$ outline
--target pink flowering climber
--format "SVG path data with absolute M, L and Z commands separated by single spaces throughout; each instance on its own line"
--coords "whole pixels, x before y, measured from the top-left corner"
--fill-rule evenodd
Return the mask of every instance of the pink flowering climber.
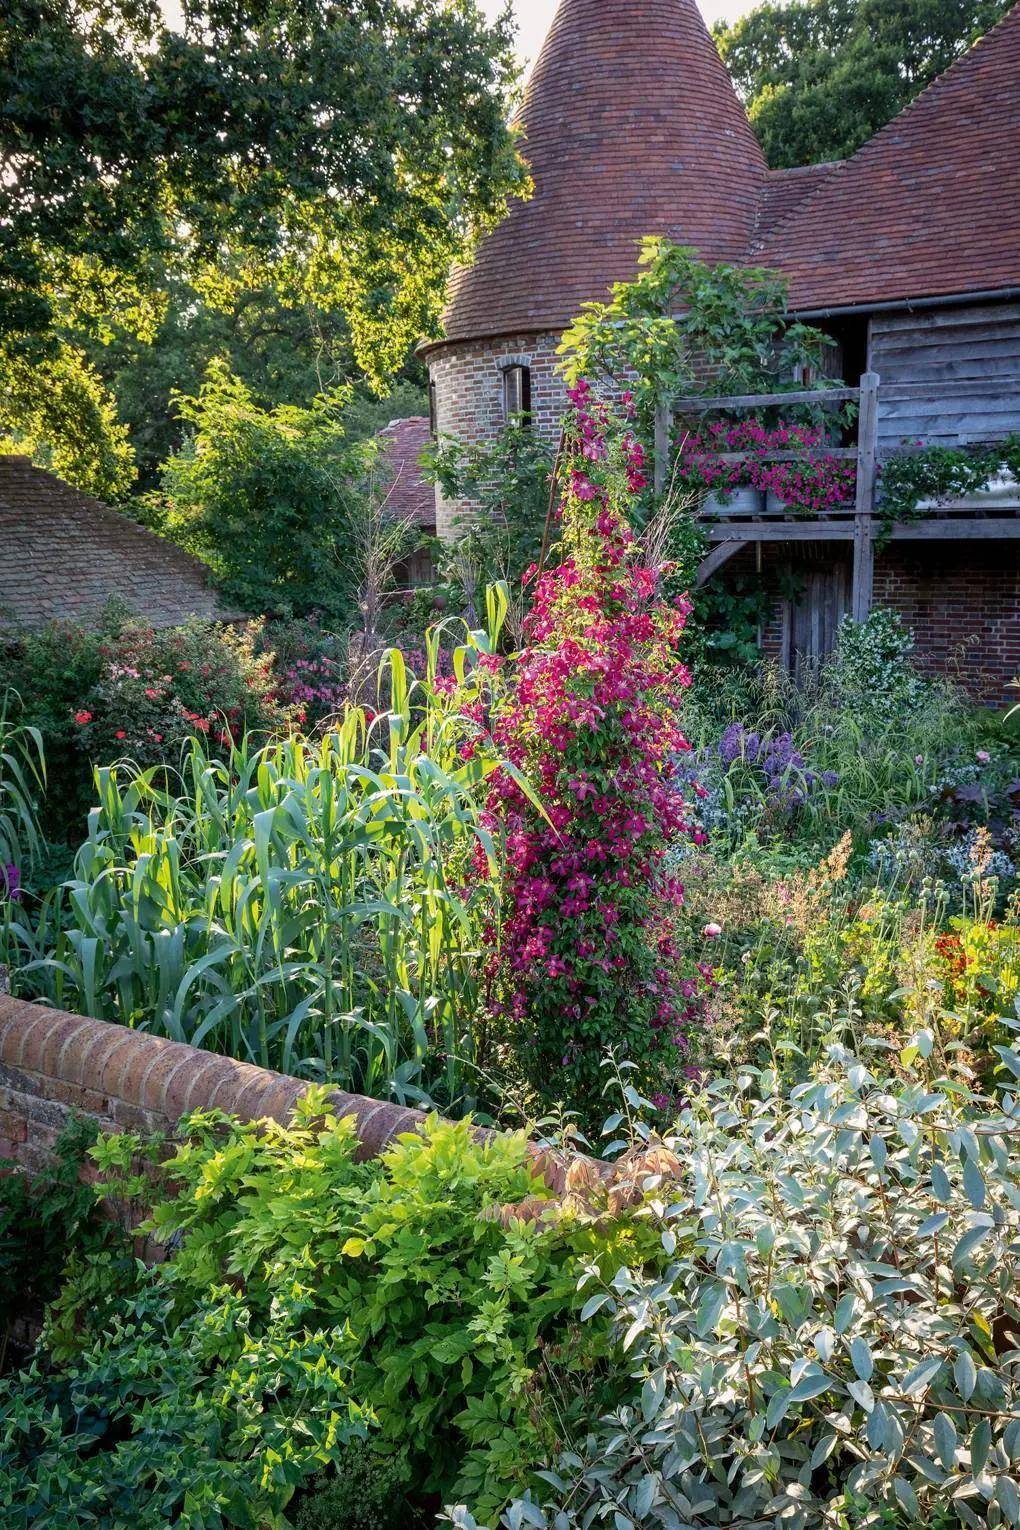
M 491 779 L 490 827 L 503 833 L 507 859 L 499 930 L 492 930 L 492 996 L 535 1088 L 546 1098 L 568 1097 L 587 1113 L 597 1107 L 605 1049 L 611 1044 L 639 1066 L 638 1082 L 649 1088 L 673 1085 L 684 1073 L 688 1031 L 709 978 L 699 970 L 685 976 L 669 930 L 683 889 L 664 867 L 668 847 L 690 833 L 686 803 L 675 782 L 674 761 L 688 747 L 680 726 L 680 704 L 690 676 L 677 654 L 690 604 L 661 598 L 657 570 L 645 566 L 626 513 L 646 482 L 644 450 L 633 432 L 581 381 L 570 393 L 567 472 L 562 507 L 562 560 L 538 577 L 512 682 L 492 724 L 497 748 L 533 786 L 541 810 L 507 771 Z

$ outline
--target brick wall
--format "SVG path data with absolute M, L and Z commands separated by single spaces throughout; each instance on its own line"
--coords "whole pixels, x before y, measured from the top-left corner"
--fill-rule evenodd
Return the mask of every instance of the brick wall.
M 930 667 L 959 680 L 977 699 L 994 706 L 1020 699 L 1007 683 L 1020 674 L 1020 547 L 1013 541 L 975 545 L 961 542 L 929 546 L 922 544 L 898 544 L 878 557 L 873 595 L 876 603 L 893 607 L 915 632 L 919 654 Z
M 1017 703 L 1018 693 L 1007 686 L 1020 672 L 1020 548 L 1015 544 L 950 542 L 941 544 L 901 543 L 877 554 L 873 604 L 894 608 L 916 635 L 918 659 L 922 666 L 958 681 L 979 701 L 994 706 Z M 784 565 L 795 571 L 850 553 L 834 551 L 822 543 L 786 547 L 769 543 L 760 549 L 763 577 L 774 579 Z M 763 650 L 774 659 L 781 656 L 784 626 L 781 603 L 775 603 L 763 630 Z M 713 578 L 723 581 L 755 571 L 755 549 L 750 547 L 735 555 Z
M 429 357 L 430 375 L 435 387 L 437 433 L 471 443 L 495 439 L 502 427 L 503 370 L 512 365 L 525 365 L 531 368 L 531 410 L 534 429 L 547 440 L 556 441 L 566 400 L 564 384 L 555 369 L 560 335 L 554 332 L 440 346 Z M 437 487 L 436 520 L 438 535 L 450 538 L 459 519 L 471 511 L 468 502 L 444 499 Z
M 117 1025 L 29 1004 L 0 993 L 0 1158 L 32 1172 L 46 1168 L 61 1129 L 73 1111 L 93 1116 L 104 1131 L 166 1132 L 189 1110 L 215 1107 L 245 1120 L 273 1119 L 286 1123 L 308 1083 L 242 1062 Z M 418 1129 L 425 1118 L 424 1112 L 335 1089 L 331 1095 L 339 1115 L 355 1117 L 361 1157 L 377 1156 L 398 1134 Z M 535 1147 L 535 1162 L 551 1190 L 563 1190 L 565 1165 Z M 492 1134 L 478 1127 L 481 1139 Z

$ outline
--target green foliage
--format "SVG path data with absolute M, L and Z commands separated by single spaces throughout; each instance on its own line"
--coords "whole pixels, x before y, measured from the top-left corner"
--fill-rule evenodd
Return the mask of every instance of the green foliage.
M 46 787 L 46 766 L 43 739 L 38 729 L 11 721 L 11 713 L 15 710 L 16 698 L 5 692 L 0 697 L 0 905 L 5 903 L 12 879 L 9 868 L 14 868 L 17 882 L 21 882 L 28 867 L 38 859 L 42 846 L 40 823 L 40 803 Z
M 404 1494 L 406 1483 L 398 1462 L 376 1455 L 364 1443 L 352 1441 L 340 1457 L 333 1477 L 325 1477 L 313 1484 L 306 1497 L 302 1499 L 294 1517 L 295 1530 L 409 1530 L 412 1520 Z
M 779 168 L 848 157 L 908 104 L 1009 9 L 1010 0 L 907 0 L 895 6 L 884 0 L 795 0 L 788 4 L 765 3 L 732 22 L 717 22 L 713 32 L 721 54 L 745 103 L 769 164 Z
M 348 444 L 336 405 L 321 397 L 308 409 L 289 405 L 264 410 L 221 358 L 211 362 L 198 395 L 192 398 L 176 397 L 177 407 L 193 433 L 184 446 L 164 467 L 161 484 L 168 503 L 166 527 L 171 536 L 208 563 L 226 599 L 256 613 L 284 608 L 299 616 L 320 608 L 339 620 L 351 616 L 355 598 L 354 550 L 361 483 L 367 464 L 365 452 Z
M 283 1511 L 304 1476 L 338 1459 L 347 1441 L 366 1430 L 366 1415 L 352 1400 L 335 1351 L 335 1335 L 306 1325 L 302 1300 L 282 1293 L 274 1310 L 257 1321 L 243 1295 L 225 1285 L 209 1291 L 205 1302 L 186 1314 L 173 1311 L 159 1269 L 140 1274 L 137 1289 L 89 1346 L 55 1372 L 38 1362 L 0 1387 L 0 1509 L 10 1530 L 81 1530 L 87 1526 L 127 1530 L 143 1525 L 170 1524 L 185 1530 L 227 1525 L 244 1530 L 284 1530 Z
M 395 649 L 384 662 L 390 680 L 388 709 L 378 715 L 349 707 L 335 728 L 317 741 L 291 737 L 258 747 L 246 739 L 219 758 L 194 739 L 177 778 L 160 765 L 102 767 L 98 773 L 99 803 L 63 895 L 37 931 L 28 913 L 12 922 L 12 935 L 35 962 L 17 974 L 21 991 L 39 991 L 69 1009 L 145 1028 L 286 1072 L 331 1077 L 371 1095 L 415 1096 L 426 1087 L 451 1106 L 475 1094 L 486 1029 L 479 1019 L 482 926 L 491 913 L 498 847 L 482 821 L 483 785 L 499 761 L 489 748 L 461 750 L 478 731 L 468 715 L 486 694 L 485 670 L 477 664 L 490 640 L 477 632 L 453 654 L 463 684 L 451 694 L 434 685 L 437 637 L 430 643 L 432 670 L 415 682 Z M 467 870 L 477 854 L 490 876 L 467 887 Z
M 701 390 L 707 376 L 714 394 L 737 394 L 793 387 L 797 367 L 817 362 L 826 337 L 818 330 L 788 319 L 786 280 L 776 272 L 759 268 L 704 264 L 692 250 L 660 238 L 643 242 L 639 276 L 632 282 L 614 284 L 609 302 L 588 302 L 564 337 L 560 349 L 567 381 L 605 378 L 632 390 L 643 432 L 648 437 L 655 404 L 662 397 Z
M 44 356 L 24 356 L 0 334 L 0 363 L 5 385 L 0 397 L 0 436 L 6 436 L 5 449 L 27 455 L 81 491 L 115 503 L 128 495 L 135 478 L 134 456 L 125 425 L 119 421 L 115 402 L 95 369 L 79 349 L 65 343 Z
M 442 437 L 433 447 L 426 467 L 448 500 L 470 500 L 470 506 L 455 523 L 456 537 L 442 548 L 441 577 L 452 586 L 452 595 L 466 609 L 476 608 L 487 585 L 504 581 L 511 592 L 519 595 L 523 574 L 539 560 L 548 510 L 553 459 L 549 445 L 528 426 L 517 421 L 506 427 L 493 442 L 469 443 Z
M 495 1513 L 511 1494 L 524 1488 L 566 1421 L 580 1416 L 586 1397 L 603 1395 L 599 1365 L 607 1332 L 597 1324 L 576 1340 L 580 1262 L 594 1260 L 608 1274 L 649 1240 L 627 1216 L 551 1204 L 522 1135 L 477 1137 L 470 1125 L 429 1118 L 374 1161 L 358 1162 L 353 1118 L 338 1119 L 325 1089 L 315 1088 L 300 1103 L 291 1125 L 238 1123 L 211 1111 L 183 1123 L 184 1138 L 162 1166 L 147 1230 L 174 1250 L 171 1259 L 97 1305 L 86 1258 L 62 1300 L 61 1329 L 69 1332 L 79 1303 L 78 1345 L 47 1372 L 40 1361 L 0 1396 L 0 1508 L 61 1496 L 82 1517 L 52 1522 L 125 1527 L 143 1504 L 180 1526 L 283 1524 L 277 1516 L 300 1479 L 330 1464 L 339 1476 L 300 1505 L 298 1525 L 394 1525 L 405 1480 L 422 1493 L 466 1492 Z M 96 1146 L 106 1196 L 137 1194 L 140 1140 L 129 1135 Z M 340 1448 L 370 1426 L 371 1453 Z M 360 1518 L 329 1520 L 356 1494 Z
M 310 1308 L 307 1319 L 333 1330 L 338 1359 L 349 1365 L 352 1392 L 378 1419 L 380 1447 L 411 1457 L 420 1488 L 448 1492 L 455 1480 L 486 1502 L 500 1503 L 552 1440 L 553 1416 L 537 1382 L 543 1339 L 573 1310 L 573 1273 L 562 1265 L 567 1248 L 593 1234 L 534 1222 L 502 1224 L 497 1209 L 539 1192 L 522 1138 L 508 1137 L 475 1145 L 469 1125 L 430 1118 L 422 1135 L 403 1136 L 376 1165 L 356 1165 L 352 1121 L 337 1122 L 321 1096 L 312 1095 L 294 1128 L 261 1135 L 252 1127 L 234 1127 L 226 1144 L 215 1130 L 192 1121 L 193 1138 L 169 1163 L 166 1171 L 183 1184 L 183 1195 L 157 1206 L 151 1222 L 157 1236 L 186 1235 L 174 1263 L 174 1293 L 179 1304 L 202 1298 L 211 1283 L 240 1275 L 250 1303 L 268 1314 L 280 1294 L 300 1285 Z M 309 1130 L 324 1107 L 324 1121 Z
M 5 216 L 0 243 L 0 330 L 36 353 L 67 326 L 102 335 L 118 319 L 150 334 L 157 322 L 167 275 L 190 277 L 211 301 L 229 303 L 239 291 L 275 285 L 283 295 L 347 314 L 359 363 L 375 379 L 401 364 L 411 344 L 436 316 L 446 269 L 525 181 L 506 122 L 513 71 L 509 22 L 486 25 L 471 0 L 408 7 L 393 0 L 375 4 L 277 0 L 238 9 L 185 0 L 173 22 L 154 0 L 119 0 L 97 9 L 68 8 L 57 0 L 20 0 L 7 10 L 0 54 L 0 85 L 9 153 Z
M 666 1270 L 623 1269 L 610 1281 L 590 1269 L 580 1281 L 589 1314 L 612 1313 L 619 1342 L 618 1363 L 632 1379 L 626 1406 L 611 1413 L 546 1472 L 548 1506 L 510 1512 L 502 1523 L 570 1527 L 606 1522 L 668 1527 L 782 1522 L 797 1527 L 926 1523 L 956 1514 L 963 1525 L 1020 1525 L 1020 1378 L 1015 1337 L 1018 1320 L 1017 1102 L 1014 1093 L 989 1101 L 924 1065 L 933 1039 L 919 1033 L 891 1074 L 881 1053 L 861 1060 L 836 1047 L 803 1083 L 786 1092 L 771 1070 L 741 1069 L 735 1078 L 716 1080 L 684 1110 L 667 1145 L 685 1167 L 682 1182 L 648 1204 L 667 1258 Z M 1011 1077 L 1020 1076 L 1020 1056 L 1007 1052 Z M 461 1510 L 452 1521 L 467 1530 L 475 1521 Z
M 99 1213 L 93 1189 L 79 1180 L 79 1170 L 99 1131 L 95 1123 L 84 1118 L 71 1118 L 56 1140 L 52 1166 L 29 1177 L 10 1164 L 0 1171 L 0 1372 L 13 1320 L 35 1315 L 55 1297 L 70 1249 L 84 1258 L 93 1258 L 114 1247 L 118 1239 L 113 1224 Z
M 921 689 L 920 677 L 909 661 L 914 648 L 914 636 L 894 611 L 880 607 L 875 609 L 860 623 L 845 615 L 839 626 L 834 654 L 827 670 L 826 678 L 836 701 L 858 719 L 886 723 L 905 714 L 919 698 Z
M 952 447 L 933 445 L 920 450 L 894 455 L 886 460 L 881 467 L 879 510 L 880 534 L 886 540 L 895 522 L 917 519 L 922 501 L 932 500 L 941 505 L 982 490 L 997 476 L 1005 474 L 1020 479 L 1020 437 L 1012 436 L 999 443 L 982 447 Z
M 309 303 L 287 303 L 273 287 L 241 290 L 229 305 L 209 303 L 189 284 L 169 281 L 165 311 L 152 335 L 138 336 L 130 327 L 118 326 L 111 338 L 86 344 L 90 360 L 114 397 L 136 455 L 141 488 L 149 492 L 157 486 L 160 466 L 182 447 L 188 427 L 171 405 L 172 395 L 197 396 L 210 362 L 224 356 L 232 373 L 244 383 L 259 406 L 269 410 L 281 405 L 304 406 L 319 393 L 351 389 L 342 415 L 349 440 L 368 438 L 392 419 L 424 413 L 424 368 L 411 356 L 399 369 L 392 390 L 380 399 L 368 385 L 355 362 L 348 325 L 341 310 L 322 310 Z M 148 511 L 135 500 L 127 506 L 131 514 L 143 515 Z

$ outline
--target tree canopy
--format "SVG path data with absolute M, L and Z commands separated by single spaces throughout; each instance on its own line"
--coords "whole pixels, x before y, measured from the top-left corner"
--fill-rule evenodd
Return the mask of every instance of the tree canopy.
M 248 291 L 272 292 L 280 304 L 342 315 L 356 365 L 378 387 L 401 365 L 412 342 L 434 325 L 449 265 L 504 208 L 507 195 L 527 184 L 506 119 L 515 70 L 509 19 L 488 25 L 473 0 L 184 0 L 172 26 L 158 0 L 110 0 L 83 6 L 63 0 L 8 0 L 0 33 L 4 215 L 0 223 L 0 364 L 57 365 L 84 397 L 100 385 L 91 345 L 126 333 L 152 340 L 183 283 L 209 308 L 232 312 Z M 1 425 L 26 437 L 59 435 L 61 419 L 40 417 L 39 400 L 9 392 Z
M 770 165 L 777 168 L 840 159 L 851 154 L 897 114 L 1009 9 L 1014 0 L 792 0 L 785 4 L 765 3 L 731 24 L 720 22 L 713 30 L 720 52 L 745 103 Z
M 263 409 L 223 358 L 214 358 L 195 397 L 178 397 L 176 403 L 191 432 L 182 449 L 166 461 L 162 477 L 167 532 L 178 542 L 208 563 L 225 598 L 245 610 L 303 615 L 317 609 L 341 621 L 350 618 L 355 594 L 357 527 L 361 509 L 360 488 L 370 466 L 372 448 L 350 444 L 334 399 L 320 396 L 307 409 L 291 405 Z
M 411 355 L 396 373 L 384 398 L 376 397 L 355 362 L 349 325 L 341 311 L 285 302 L 273 288 L 255 288 L 241 292 L 229 307 L 206 304 L 187 283 L 170 284 L 166 311 L 153 337 L 140 337 L 126 329 L 106 343 L 92 342 L 85 347 L 90 360 L 116 400 L 118 415 L 127 428 L 135 454 L 140 490 L 153 489 L 166 458 L 180 449 L 190 426 L 172 400 L 174 395 L 196 395 L 212 359 L 224 356 L 259 406 L 306 405 L 316 395 L 344 390 L 343 418 L 350 438 L 368 437 L 395 417 L 423 412 L 427 370 Z

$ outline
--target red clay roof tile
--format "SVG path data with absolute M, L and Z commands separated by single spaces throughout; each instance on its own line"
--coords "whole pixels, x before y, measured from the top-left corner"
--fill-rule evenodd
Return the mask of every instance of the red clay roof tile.
M 420 466 L 420 458 L 431 437 L 428 417 L 409 417 L 392 421 L 378 434 L 382 447 L 380 454 L 381 492 L 385 497 L 386 507 L 393 515 L 434 532 L 436 517 L 435 488 L 425 477 Z
M 610 284 L 634 275 L 640 238 L 658 232 L 695 246 L 707 260 L 738 260 L 747 252 L 766 170 L 762 152 L 694 0 L 562 0 L 529 81 L 519 119 L 524 131 L 522 150 L 536 187 L 531 201 L 515 201 L 507 218 L 480 244 L 474 263 L 454 272 L 444 325 L 450 340 L 564 328 L 585 300 L 604 296 Z
M 758 238 L 750 258 L 785 271 L 790 281 L 791 304 L 801 311 L 1020 287 L 1020 4 L 854 156 L 827 175 L 815 191 Z

